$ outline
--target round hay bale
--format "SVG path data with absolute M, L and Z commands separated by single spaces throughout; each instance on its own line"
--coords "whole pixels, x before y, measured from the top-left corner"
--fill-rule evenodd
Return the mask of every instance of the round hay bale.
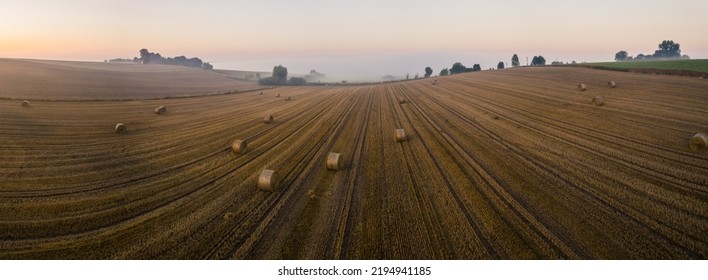
M 277 93 L 275 97 L 277 98 L 281 97 L 280 96 L 279 92 L 278 95 Z
M 288 97 L 287 96 L 285 100 L 287 101 L 290 101 L 291 99 L 291 97 L 289 96 Z
M 402 97 L 399 101 L 400 105 L 401 104 L 407 103 L 407 99 L 404 97 Z
M 22 106 L 25 107 L 29 107 L 30 105 L 30 101 L 26 100 L 25 99 L 22 103 Z
M 258 95 L 262 95 L 263 93 L 261 90 L 258 94 Z
M 127 128 L 125 124 L 121 123 L 117 123 L 115 127 L 116 134 L 117 133 L 123 133 L 127 131 Z
M 702 133 L 698 133 L 691 137 L 689 141 L 689 146 L 692 150 L 699 151 L 703 151 L 707 149 L 708 149 L 708 136 Z
M 160 106 L 158 107 L 154 110 L 155 114 L 162 114 L 166 113 L 166 107 L 164 106 Z
M 264 118 L 264 123 L 269 124 L 273 121 L 273 116 L 271 115 L 266 115 Z
M 403 129 L 397 129 L 396 128 L 395 133 L 396 142 L 402 142 L 407 140 L 407 137 Z
M 599 96 L 595 96 L 592 100 L 592 103 L 597 106 L 602 106 L 604 105 L 604 101 L 603 97 Z
M 614 81 L 609 81 L 607 85 L 608 85 L 609 88 L 615 88 L 616 86 L 616 82 Z
M 585 84 L 579 83 L 581 84 L 577 84 L 579 85 L 577 86 L 580 91 L 585 91 L 587 88 Z
M 231 148 L 234 153 L 239 153 L 241 154 L 247 152 L 247 141 L 245 140 L 235 140 L 232 144 Z
M 275 191 L 278 187 L 278 180 L 276 172 L 274 170 L 264 169 L 260 174 L 258 181 L 258 189 L 265 191 L 271 191 L 269 192 Z
M 341 169 L 341 154 L 332 152 L 331 152 L 327 154 L 326 163 L 326 167 L 328 170 L 332 170 L 337 171 Z

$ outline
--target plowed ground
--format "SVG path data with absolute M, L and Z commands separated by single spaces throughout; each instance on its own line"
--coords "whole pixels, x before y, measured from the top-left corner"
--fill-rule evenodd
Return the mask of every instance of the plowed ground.
M 708 82 L 695 78 L 647 75 L 586 69 L 530 68 L 467 74 L 439 78 L 435 86 L 428 80 L 356 87 L 289 87 L 257 92 L 167 100 L 73 102 L 37 101 L 24 108 L 16 101 L 0 102 L 0 259 L 116 258 L 121 259 L 600 259 L 704 259 L 708 257 L 708 152 L 689 150 L 688 139 L 697 132 L 708 132 Z M 263 168 L 275 169 L 281 176 L 281 186 L 275 193 L 259 191 L 255 185 Z M 324 169 L 327 152 L 342 152 L 345 167 L 339 172 Z M 248 139 L 250 150 L 244 154 L 231 153 L 230 146 L 234 139 Z M 395 142 L 395 128 L 404 128 L 410 140 Z M 124 122 L 129 132 L 116 135 L 114 124 Z M 590 100 L 597 95 L 604 96 L 605 106 L 594 106 Z M 152 113 L 157 105 L 166 105 L 168 112 L 162 116 Z M 273 124 L 262 123 L 264 114 L 274 114 Z M 588 91 L 577 91 L 577 83 L 587 83 Z M 618 88 L 606 88 L 608 80 L 617 81 Z

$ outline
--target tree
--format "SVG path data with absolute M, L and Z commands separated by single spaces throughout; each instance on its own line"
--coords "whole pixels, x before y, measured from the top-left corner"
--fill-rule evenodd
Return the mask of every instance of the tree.
M 410 74 L 408 73 L 406 73 L 405 78 L 406 80 L 410 80 L 409 79 Z
M 318 81 L 324 78 L 326 76 L 322 73 L 320 73 L 313 69 L 314 70 L 311 70 L 309 74 L 304 76 L 304 79 L 307 81 Z
M 620 61 L 627 60 L 628 56 L 628 53 L 626 51 L 622 50 L 615 54 L 615 59 L 616 61 Z
M 531 65 L 534 66 L 541 66 L 546 64 L 546 61 L 544 57 L 539 55 L 540 56 L 535 56 L 533 57 Z
M 481 66 L 478 64 L 474 64 L 472 70 L 471 70 L 472 72 L 481 71 Z
M 271 77 L 262 78 L 258 80 L 259 84 L 264 85 L 280 85 L 287 84 L 288 80 L 287 79 L 288 72 L 287 74 L 287 68 L 281 65 L 278 65 L 273 67 L 273 71 Z M 299 81 L 295 81 L 296 84 Z
M 520 65 L 519 60 L 519 58 L 517 54 L 514 54 L 512 57 L 511 62 L 512 60 L 512 67 L 518 67 Z
M 431 76 L 433 72 L 432 68 L 430 67 L 426 67 L 425 69 L 425 73 L 424 77 L 427 78 Z
M 304 78 L 296 77 L 291 77 L 289 81 L 289 84 L 294 85 L 304 85 L 306 84 L 306 80 Z
M 140 52 L 140 59 L 142 63 L 142 64 L 146 64 L 150 63 L 150 52 L 146 49 L 142 49 L 138 52 Z
M 273 71 L 272 76 L 275 80 L 275 81 L 280 83 L 284 83 L 287 81 L 287 77 L 288 73 L 287 68 L 281 65 L 280 65 L 273 67 Z
M 202 69 L 209 70 L 213 70 L 213 66 L 210 63 L 206 62 L 208 63 L 203 63 L 202 67 L 204 68 Z
M 497 69 L 504 69 L 505 67 L 504 63 L 500 61 L 497 66 Z
M 418 79 L 419 77 L 419 73 L 416 73 L 414 77 L 414 79 Z
M 681 55 L 680 44 L 676 43 L 675 43 L 671 40 L 664 40 L 661 44 L 657 45 L 659 46 L 659 50 L 655 50 L 654 57 L 664 57 L 668 58 L 673 57 L 680 57 Z
M 444 68 L 440 71 L 439 75 L 441 76 L 445 76 L 449 75 L 449 72 L 448 68 Z
M 449 74 L 454 75 L 452 74 L 456 74 L 463 73 L 464 72 L 466 68 L 462 63 L 458 62 L 457 62 L 453 64 L 453 65 L 449 70 Z

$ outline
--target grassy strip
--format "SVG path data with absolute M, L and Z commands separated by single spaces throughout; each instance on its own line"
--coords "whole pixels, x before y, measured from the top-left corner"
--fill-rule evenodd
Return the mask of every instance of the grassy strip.
M 568 66 L 585 67 L 596 69 L 628 72 L 673 75 L 699 77 L 708 77 L 708 59 L 693 59 L 691 60 L 661 60 L 639 61 L 608 62 L 576 64 Z

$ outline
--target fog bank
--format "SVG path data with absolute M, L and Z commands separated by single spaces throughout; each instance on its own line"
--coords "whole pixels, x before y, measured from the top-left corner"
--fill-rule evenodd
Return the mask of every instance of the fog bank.
M 441 69 L 451 67 L 453 63 L 460 62 L 470 68 L 475 64 L 479 64 L 483 70 L 496 67 L 501 60 L 509 68 L 511 58 L 514 53 L 498 52 L 425 51 L 427 52 L 394 52 L 372 53 L 330 54 L 323 55 L 301 54 L 262 56 L 258 55 L 244 56 L 226 56 L 220 59 L 216 59 L 211 63 L 218 69 L 250 70 L 257 71 L 271 71 L 273 66 L 280 65 L 287 67 L 290 75 L 303 75 L 309 73 L 313 69 L 327 76 L 322 82 L 338 82 L 344 80 L 351 82 L 374 82 L 381 81 L 383 76 L 388 75 L 403 77 L 408 73 L 412 79 L 417 73 L 421 78 L 424 74 L 424 68 L 430 66 L 433 70 L 433 75 L 437 75 Z M 560 53 L 555 54 L 545 53 L 519 53 L 521 65 L 526 65 L 526 57 L 530 59 L 536 55 L 544 55 L 548 64 L 556 60 L 566 62 L 570 62 L 574 60 L 578 62 L 610 61 L 613 54 L 577 57 L 570 54 Z

